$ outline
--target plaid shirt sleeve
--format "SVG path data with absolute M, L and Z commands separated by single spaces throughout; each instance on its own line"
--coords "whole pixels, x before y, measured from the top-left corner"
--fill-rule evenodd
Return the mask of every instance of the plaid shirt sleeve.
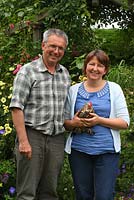
M 23 110 L 28 98 L 30 90 L 30 82 L 29 78 L 26 74 L 22 73 L 18 73 L 16 77 L 15 78 L 13 86 L 13 92 L 11 101 L 10 106 L 10 108 L 15 107 L 17 107 Z

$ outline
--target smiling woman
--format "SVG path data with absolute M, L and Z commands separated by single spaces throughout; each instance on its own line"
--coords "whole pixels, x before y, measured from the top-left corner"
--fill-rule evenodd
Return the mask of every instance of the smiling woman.
M 87 199 L 100 199 L 107 200 L 109 199 L 114 200 L 115 191 L 114 187 L 115 185 L 118 168 L 120 149 L 121 145 L 120 140 L 120 129 L 127 129 L 129 124 L 129 115 L 125 98 L 122 90 L 120 86 L 114 82 L 106 81 L 104 78 L 107 73 L 109 69 L 109 57 L 104 51 L 96 49 L 88 54 L 85 59 L 84 64 L 83 71 L 87 78 L 86 80 L 80 83 L 74 85 L 70 87 L 68 97 L 65 108 L 65 120 L 64 124 L 65 128 L 71 132 L 67 140 L 65 151 L 69 154 L 69 161 L 72 173 L 73 180 L 76 193 L 76 200 Z M 90 101 L 92 104 L 94 109 L 94 113 L 89 113 L 93 117 L 85 118 L 79 118 L 79 112 L 84 105 Z M 86 127 L 85 131 L 80 134 L 77 130 L 80 128 L 84 128 Z M 91 129 L 94 134 L 89 134 L 87 130 Z

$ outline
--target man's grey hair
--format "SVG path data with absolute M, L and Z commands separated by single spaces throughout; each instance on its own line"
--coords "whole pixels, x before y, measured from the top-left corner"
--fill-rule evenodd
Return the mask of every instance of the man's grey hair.
M 52 28 L 47 30 L 43 33 L 43 42 L 47 42 L 48 41 L 48 37 L 51 35 L 56 35 L 64 38 L 66 42 L 66 47 L 68 44 L 68 37 L 65 32 L 59 29 Z

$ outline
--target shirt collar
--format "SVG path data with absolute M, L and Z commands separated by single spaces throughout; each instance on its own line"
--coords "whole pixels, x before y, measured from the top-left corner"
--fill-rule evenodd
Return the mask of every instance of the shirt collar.
M 48 71 L 48 70 L 45 64 L 44 64 L 42 56 L 40 56 L 37 62 L 37 67 L 40 72 L 44 72 Z M 59 72 L 57 71 L 62 72 L 62 66 L 59 64 L 57 64 L 56 71 Z

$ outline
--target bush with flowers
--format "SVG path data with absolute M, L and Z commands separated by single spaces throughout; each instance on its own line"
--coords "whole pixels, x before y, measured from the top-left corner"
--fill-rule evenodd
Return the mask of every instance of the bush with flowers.
M 16 74 L 22 66 L 25 63 L 32 60 L 37 58 L 38 56 L 38 52 L 41 50 L 38 50 L 38 44 L 36 43 L 31 42 L 31 35 L 30 35 L 23 40 L 24 43 L 22 45 L 21 38 L 22 37 L 18 37 L 19 32 L 18 34 L 14 34 L 10 39 L 8 35 L 7 35 L 0 32 L 0 42 L 2 49 L 1 47 L 0 58 L 0 199 L 3 200 L 12 200 L 16 199 L 16 188 L 15 184 L 16 180 L 16 169 L 14 153 L 14 143 L 16 135 L 15 130 L 13 126 L 11 115 L 9 108 L 12 92 L 13 81 Z M 16 50 L 15 47 L 17 44 L 18 48 Z M 24 32 L 21 34 L 24 36 Z M 32 52 L 32 54 L 29 53 Z M 30 42 L 25 42 L 28 41 Z
M 9 113 L 9 102 L 11 97 L 11 93 L 10 88 L 8 88 L 8 85 L 2 81 L 0 81 L 0 99 L 1 103 L 0 110 L 0 199 L 10 199 L 11 196 L 12 200 L 15 194 L 15 166 L 13 156 L 14 134 L 13 128 L 12 124 L 11 117 Z M 8 96 L 6 95 L 6 91 L 9 91 L 8 94 Z
M 40 1 L 35 1 L 32 5 L 30 0 L 26 5 L 23 1 L 7 0 L 0 1 L 0 7 L 2 16 L 0 23 L 1 27 L 0 34 L 0 47 L 1 45 L 0 54 L 0 200 L 16 200 L 16 189 L 15 185 L 16 177 L 16 170 L 14 154 L 14 142 L 16 134 L 12 123 L 11 114 L 9 110 L 9 105 L 11 97 L 13 80 L 16 74 L 24 64 L 36 58 L 41 52 L 40 43 L 36 42 L 33 42 L 33 36 L 32 34 L 33 28 L 29 19 L 33 17 L 33 15 L 37 14 L 44 5 L 40 5 Z M 133 111 L 134 105 L 134 97 L 133 99 L 134 91 L 133 81 L 134 79 L 133 66 L 129 67 L 124 64 L 126 63 L 120 63 L 118 66 L 112 67 L 108 75 L 108 79 L 116 82 L 120 84 L 125 92 L 131 119 L 131 124 L 128 130 L 122 131 L 121 135 L 122 139 L 122 148 L 118 179 L 117 178 L 116 192 L 117 190 L 116 200 L 130 200 L 134 199 L 134 154 L 133 156 L 134 148 L 134 115 Z M 53 6 L 55 9 L 52 9 L 50 14 L 44 21 L 45 27 L 50 27 L 56 24 L 56 18 L 58 22 L 57 26 L 65 30 L 67 30 L 71 39 L 70 41 L 73 46 L 73 51 L 70 46 L 63 60 L 63 65 L 68 66 L 72 79 L 72 83 L 82 81 L 84 77 L 82 76 L 81 71 L 85 55 L 81 55 L 83 51 L 89 51 L 92 46 L 93 49 L 95 42 L 91 42 L 96 39 L 92 37 L 94 33 L 89 31 L 89 23 L 83 23 L 84 27 L 83 29 L 80 28 L 82 23 L 81 19 L 83 19 L 84 14 L 78 10 L 76 19 L 79 16 L 83 17 L 76 21 L 74 17 L 74 9 L 69 7 L 69 2 L 67 3 L 68 16 L 65 9 L 62 13 L 70 19 L 63 20 L 64 16 L 60 16 L 62 20 L 56 16 L 52 17 L 52 13 L 58 15 L 59 11 L 59 7 L 56 12 L 56 6 Z M 58 186 L 59 195 L 61 200 L 74 200 L 74 189 L 70 170 L 68 162 L 67 156 L 66 154 L 64 164 Z M 16 24 L 22 21 L 27 27 L 27 29 L 16 29 Z M 72 6 L 76 9 L 76 1 L 75 2 L 70 1 L 70 5 Z M 7 29 L 12 34 L 10 35 L 6 34 Z M 61 10 L 65 8 L 65 6 L 61 6 Z M 7 4 L 7 8 L 3 6 Z M 91 18 L 88 14 L 87 18 Z M 78 1 L 81 6 L 81 1 Z M 73 15 L 70 14 L 72 10 Z M 52 1 L 48 1 L 47 4 Z M 81 7 L 77 5 L 79 9 Z M 71 16 L 73 16 L 71 21 Z M 77 46 L 76 44 L 80 42 Z M 78 34 L 80 30 L 80 34 Z M 109 52 L 111 52 L 110 48 Z

